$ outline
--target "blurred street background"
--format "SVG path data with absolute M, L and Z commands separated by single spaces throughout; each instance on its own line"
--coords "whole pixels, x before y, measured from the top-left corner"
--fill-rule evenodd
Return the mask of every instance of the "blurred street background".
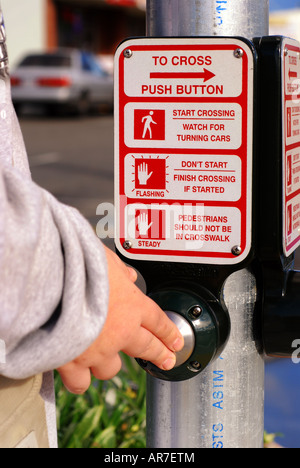
M 46 189 L 63 202 L 78 208 L 95 229 L 99 217 L 96 213 L 97 206 L 104 202 L 113 203 L 114 156 L 113 151 L 113 112 L 100 112 L 92 115 L 78 116 L 57 114 L 48 115 L 46 109 L 34 107 L 27 104 L 19 116 L 30 163 L 33 180 Z M 69 46 L 87 49 L 93 53 L 109 74 L 113 71 L 113 55 L 117 44 L 127 37 L 145 34 L 145 0 L 1 0 L 5 18 L 8 40 L 8 47 L 12 72 L 21 58 L 29 52 L 51 50 L 59 46 Z M 276 440 L 284 446 L 291 448 L 300 448 L 300 406 L 297 401 L 300 390 L 300 365 L 295 365 L 289 360 L 268 362 L 266 366 L 266 394 L 265 427 L 268 432 L 282 433 L 283 437 Z M 300 40 L 300 2 L 283 0 L 271 0 L 271 34 L 287 35 Z M 113 249 L 113 239 L 106 239 L 106 243 Z M 297 263 L 300 269 L 300 261 L 297 254 Z
M 42 114 L 38 117 L 30 113 L 19 118 L 28 154 L 33 180 L 49 191 L 62 202 L 77 208 L 95 228 L 100 216 L 95 215 L 98 204 L 106 202 L 113 203 L 114 195 L 113 115 L 107 114 L 79 118 L 69 117 L 52 117 Z

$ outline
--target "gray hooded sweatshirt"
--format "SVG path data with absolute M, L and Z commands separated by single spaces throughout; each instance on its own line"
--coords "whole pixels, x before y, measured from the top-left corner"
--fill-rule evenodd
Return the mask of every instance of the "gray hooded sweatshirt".
M 106 319 L 108 300 L 108 285 L 106 259 L 103 246 L 86 220 L 73 208 L 61 204 L 49 193 L 32 181 L 25 148 L 19 125 L 12 105 L 9 80 L 8 76 L 4 26 L 2 21 L 0 28 L 0 343 L 5 349 L 5 359 L 0 360 L 0 375 L 14 379 L 22 379 L 52 370 L 72 360 L 86 350 L 99 334 Z M 49 389 L 47 385 L 52 381 L 46 373 L 43 390 L 45 397 L 49 404 Z M 52 400 L 52 417 L 55 414 Z

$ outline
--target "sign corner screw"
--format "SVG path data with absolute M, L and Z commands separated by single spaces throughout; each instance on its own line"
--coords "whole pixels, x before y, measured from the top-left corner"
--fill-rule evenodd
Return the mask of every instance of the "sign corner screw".
M 242 49 L 238 48 L 234 51 L 234 55 L 236 58 L 240 58 L 239 59 L 243 57 L 244 53 L 244 51 Z
M 132 242 L 128 240 L 126 240 L 123 244 L 123 248 L 126 250 L 130 250 L 132 247 Z
M 127 58 L 131 58 L 133 54 L 133 53 L 131 49 L 126 49 L 123 54 L 124 54 L 124 57 Z
M 237 245 L 233 247 L 231 251 L 233 255 L 238 256 L 242 253 L 242 249 L 241 246 Z

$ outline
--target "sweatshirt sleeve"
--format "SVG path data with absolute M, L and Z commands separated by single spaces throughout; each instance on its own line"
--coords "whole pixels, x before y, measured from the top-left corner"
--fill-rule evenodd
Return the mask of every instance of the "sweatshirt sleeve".
M 21 379 L 56 368 L 72 360 L 86 350 L 99 334 L 106 319 L 109 289 L 107 275 L 106 257 L 103 246 L 90 225 L 75 209 L 62 204 L 50 194 L 22 175 L 20 171 L 0 162 L 0 339 L 5 348 L 5 362 L 0 363 L 0 374 L 10 378 Z

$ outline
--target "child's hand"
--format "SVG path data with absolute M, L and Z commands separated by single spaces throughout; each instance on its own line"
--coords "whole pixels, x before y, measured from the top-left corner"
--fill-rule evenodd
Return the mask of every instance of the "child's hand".
M 110 294 L 109 309 L 107 319 L 103 329 L 97 340 L 78 358 L 62 367 L 58 370 L 65 385 L 70 392 L 80 394 L 87 390 L 90 385 L 91 373 L 100 380 L 107 380 L 113 378 L 120 370 L 122 364 L 118 352 L 122 351 L 130 356 L 150 361 L 158 367 L 165 370 L 171 370 L 176 362 L 175 353 L 183 348 L 184 342 L 179 330 L 159 307 L 139 290 L 134 283 L 138 277 L 133 269 L 127 267 L 112 251 L 106 248 L 109 274 Z

